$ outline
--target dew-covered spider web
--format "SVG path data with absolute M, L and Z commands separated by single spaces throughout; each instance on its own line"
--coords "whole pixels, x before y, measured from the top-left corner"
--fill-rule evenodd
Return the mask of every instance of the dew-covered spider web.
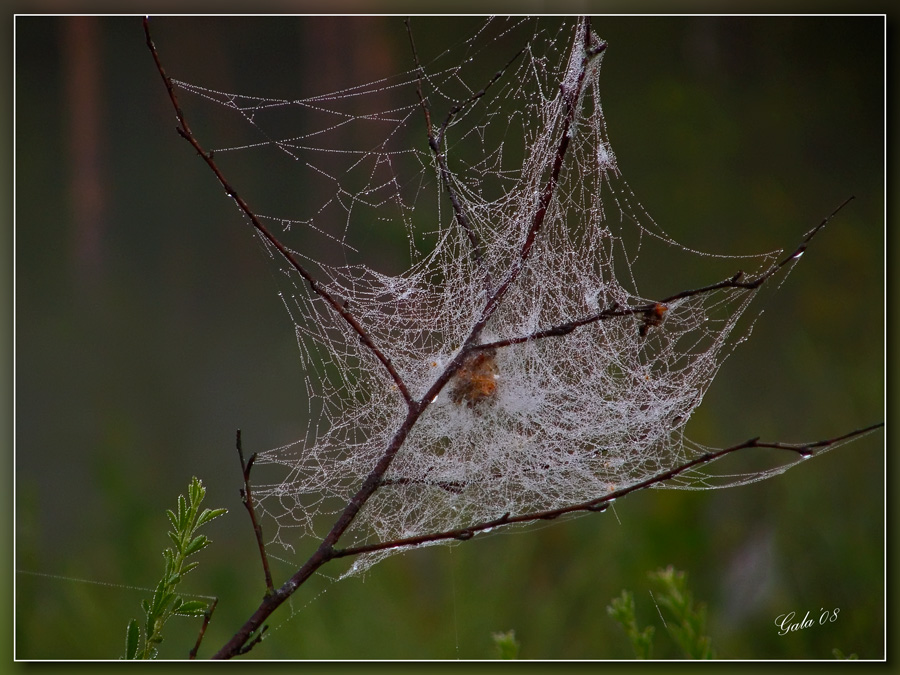
M 749 334 L 754 316 L 742 317 L 758 291 L 729 287 L 656 305 L 677 292 L 721 281 L 725 268 L 752 278 L 779 262 L 782 251 L 727 259 L 678 245 L 646 213 L 621 175 L 601 107 L 603 53 L 599 36 L 586 39 L 584 23 L 492 18 L 442 51 L 420 39 L 437 24 L 413 21 L 421 72 L 408 45 L 406 71 L 355 86 L 294 99 L 227 93 L 176 81 L 184 105 L 213 104 L 241 140 L 215 148 L 215 158 L 226 169 L 251 153 L 271 161 L 271 179 L 297 195 L 286 212 L 270 213 L 263 202 L 236 186 L 264 222 L 360 325 L 418 402 L 460 351 L 503 281 L 513 279 L 473 344 L 515 342 L 472 354 L 416 421 L 381 482 L 340 541 L 342 546 L 362 545 L 465 527 L 497 518 L 578 504 L 647 479 L 709 451 L 685 438 L 683 430 L 727 355 Z M 410 410 L 395 378 L 355 330 L 261 238 L 282 280 L 281 296 L 295 329 L 308 406 L 308 429 L 303 439 L 258 454 L 257 462 L 281 469 L 280 480 L 253 486 L 269 541 L 291 549 L 305 538 L 321 539 L 382 457 Z M 707 464 L 657 486 L 671 488 L 710 488 L 744 484 L 779 473 L 801 459 L 789 452 L 785 462 L 759 472 L 723 475 Z M 653 276 L 653 295 L 642 295 L 642 283 L 672 258 L 681 269 L 716 271 L 672 282 Z M 560 154 L 559 176 L 528 256 L 522 254 Z M 535 334 L 601 313 L 643 306 L 655 308 L 642 314 L 623 312 L 542 338 Z M 351 572 L 360 572 L 395 549 L 358 557 Z M 439 143 L 429 148 L 427 117 Z M 765 285 L 780 284 L 792 263 Z

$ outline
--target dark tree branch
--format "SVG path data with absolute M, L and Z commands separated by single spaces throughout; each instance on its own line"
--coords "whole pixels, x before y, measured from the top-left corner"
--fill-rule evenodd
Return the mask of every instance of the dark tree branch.
M 444 154 L 441 150 L 442 143 L 445 130 L 450 121 L 462 108 L 462 104 L 453 107 L 441 127 L 439 134 L 435 136 L 432 124 L 429 106 L 423 92 L 422 85 L 424 77 L 424 70 L 420 62 L 409 21 L 407 18 L 405 24 L 417 72 L 417 94 L 424 114 L 429 147 L 432 151 L 438 164 L 440 179 L 447 192 L 457 221 L 463 229 L 470 242 L 476 263 L 482 271 L 485 278 L 485 285 L 490 286 L 489 274 L 485 263 L 480 241 L 465 212 L 458 198 Z M 484 89 L 479 94 L 483 95 Z M 495 77 L 499 77 L 499 72 Z
M 374 343 L 368 333 L 342 303 L 338 302 L 296 259 L 291 253 L 261 222 L 247 204 L 230 185 L 209 153 L 205 151 L 193 134 L 181 109 L 171 80 L 165 72 L 151 36 L 147 17 L 143 22 L 147 45 L 165 85 L 179 122 L 178 132 L 193 146 L 216 176 L 228 195 L 232 197 L 262 235 L 271 242 L 296 271 L 308 282 L 312 290 L 325 300 L 356 331 L 360 339 L 385 366 L 407 402 L 408 414 L 383 455 L 339 517 L 314 554 L 290 579 L 278 589 L 267 593 L 258 609 L 244 625 L 214 657 L 229 658 L 246 652 L 261 639 L 263 621 L 322 565 L 331 559 L 334 545 L 378 486 L 397 452 L 405 440 L 413 425 L 427 405 L 413 400 L 405 384 L 391 363 Z
M 178 133 L 190 143 L 212 171 L 226 192 L 250 220 L 254 227 L 269 243 L 273 245 L 290 265 L 308 284 L 311 290 L 325 301 L 357 334 L 360 340 L 384 366 L 390 375 L 407 404 L 412 406 L 413 400 L 405 383 L 388 358 L 375 344 L 370 335 L 349 310 L 347 305 L 334 296 L 307 270 L 302 266 L 290 250 L 266 228 L 246 202 L 229 183 L 213 159 L 213 154 L 204 149 L 192 132 L 178 101 L 172 81 L 166 73 L 151 37 L 148 18 L 144 17 L 143 23 L 147 46 L 153 56 L 158 72 L 162 78 L 179 122 Z
M 331 554 L 334 559 L 402 547 L 413 547 L 432 542 L 452 539 L 469 540 L 478 532 L 505 525 L 555 519 L 565 514 L 583 511 L 594 512 L 604 512 L 612 502 L 633 492 L 660 485 L 687 471 L 741 450 L 753 448 L 770 448 L 795 452 L 806 458 L 814 456 L 817 450 L 828 447 L 840 442 L 861 436 L 884 426 L 882 422 L 834 438 L 802 444 L 792 444 L 777 442 L 761 442 L 758 437 L 733 446 L 704 454 L 679 466 L 645 480 L 586 502 L 555 509 L 515 515 L 507 513 L 496 519 L 457 529 L 367 545 L 336 550 Z
M 566 107 L 566 114 L 560 138 L 548 179 L 532 218 L 531 224 L 524 240 L 517 259 L 513 262 L 507 275 L 486 302 L 479 319 L 472 328 L 461 349 L 425 395 L 422 400 L 425 405 L 436 397 L 473 350 L 485 348 L 477 344 L 479 336 L 500 302 L 517 278 L 529 256 L 539 231 L 544 221 L 547 210 L 555 194 L 559 177 L 566 155 L 570 138 L 570 129 L 575 118 L 590 60 L 604 51 L 607 43 L 602 42 L 592 43 L 592 35 L 589 19 L 583 17 L 578 21 L 583 22 L 585 34 L 583 52 L 577 79 L 573 89 L 563 91 L 563 103 Z M 576 34 L 580 28 L 576 26 Z
M 380 487 L 386 487 L 410 485 L 424 485 L 433 487 L 437 487 L 448 492 L 456 494 L 462 493 L 468 483 L 460 481 L 452 481 L 440 480 L 434 481 L 426 479 L 414 479 L 402 477 L 394 479 L 383 479 L 380 484 Z
M 218 598 L 214 598 L 212 602 L 204 614 L 204 618 L 196 643 L 189 653 L 189 659 L 191 660 L 195 659 L 205 633 L 218 602 Z
M 273 611 L 292 595 L 316 570 L 334 557 L 334 545 L 353 521 L 359 511 L 379 486 L 387 470 L 424 408 L 422 405 L 412 405 L 404 422 L 395 434 L 387 450 L 370 473 L 359 490 L 350 501 L 318 548 L 302 567 L 278 589 L 265 597 L 259 607 L 250 618 L 213 658 L 230 658 L 240 653 L 248 641 Z
M 273 583 L 264 543 L 261 526 L 257 518 L 250 485 L 250 473 L 257 454 L 255 452 L 245 464 L 242 448 L 241 432 L 239 428 L 236 433 L 236 446 L 241 465 L 244 486 L 241 490 L 242 502 L 247 510 L 251 520 L 260 553 L 264 574 L 266 590 L 266 596 L 274 592 Z
M 434 138 L 429 106 L 422 90 L 422 82 L 424 78 L 424 70 L 421 65 L 413 37 L 411 28 L 409 18 L 405 18 L 404 22 L 407 32 L 417 71 L 417 93 L 423 112 L 425 118 L 427 135 L 430 145 L 433 138 Z
M 605 50 L 607 43 L 600 42 L 595 45 L 590 44 L 593 36 L 588 18 L 584 17 L 579 20 L 583 25 L 585 33 L 585 44 L 576 83 L 571 90 L 563 90 L 563 103 L 566 107 L 566 114 L 549 177 L 541 195 L 519 253 L 518 259 L 514 261 L 506 277 L 485 304 L 481 317 L 474 327 L 466 343 L 467 348 L 475 343 L 484 327 L 509 289 L 518 277 L 530 255 L 538 233 L 543 225 L 547 210 L 555 194 L 559 176 L 569 147 L 571 126 L 575 119 L 590 60 L 594 58 Z
M 743 281 L 743 272 L 738 272 L 734 277 L 702 288 L 681 292 L 663 299 L 660 303 L 669 303 L 681 299 L 710 292 L 724 288 L 735 288 L 754 289 L 758 288 L 781 269 L 800 258 L 815 235 L 842 209 L 855 197 L 851 196 L 846 199 L 815 227 L 809 232 L 801 243 L 793 252 L 762 274 L 753 279 Z
M 582 326 L 612 318 L 633 315 L 649 316 L 660 308 L 665 311 L 670 303 L 691 297 L 706 295 L 722 289 L 730 288 L 756 290 L 778 272 L 801 257 L 815 235 L 842 209 L 855 198 L 851 196 L 846 199 L 815 227 L 808 233 L 798 247 L 786 257 L 758 276 L 748 279 L 744 279 L 744 273 L 740 271 L 730 278 L 703 287 L 679 292 L 655 302 L 624 308 L 615 303 L 609 307 L 597 313 L 525 335 L 472 346 L 473 350 L 494 349 L 541 339 L 566 335 Z

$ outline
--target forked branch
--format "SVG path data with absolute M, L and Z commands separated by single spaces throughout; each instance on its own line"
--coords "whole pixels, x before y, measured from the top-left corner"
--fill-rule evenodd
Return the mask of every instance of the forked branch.
M 581 326 L 613 317 L 647 314 L 662 304 L 728 287 L 754 289 L 798 257 L 829 218 L 808 234 L 796 251 L 761 275 L 746 281 L 741 274 L 709 286 L 678 293 L 655 303 L 630 307 L 612 306 L 592 315 L 509 340 L 478 345 L 482 331 L 527 262 L 556 193 L 562 167 L 566 161 L 570 137 L 591 60 L 607 47 L 593 35 L 588 19 L 581 19 L 575 35 L 583 36 L 583 44 L 576 45 L 573 58 L 579 57 L 578 65 L 570 67 L 561 98 L 565 113 L 556 150 L 545 171 L 546 180 L 515 258 L 497 287 L 490 290 L 478 320 L 472 327 L 460 350 L 419 400 L 415 400 L 391 362 L 342 300 L 331 294 L 265 226 L 225 178 L 210 153 L 205 150 L 194 135 L 179 104 L 173 85 L 162 65 L 145 18 L 144 27 L 147 42 L 178 119 L 178 133 L 190 143 L 255 228 L 282 255 L 287 262 L 354 332 L 387 370 L 407 404 L 407 414 L 374 466 L 310 558 L 279 588 L 273 587 L 254 510 L 249 478 L 253 457 L 245 463 L 238 438 L 244 484 L 244 498 L 254 526 L 266 570 L 266 593 L 256 611 L 216 654 L 214 658 L 230 658 L 247 652 L 261 639 L 267 618 L 322 566 L 333 559 L 451 539 L 466 540 L 480 531 L 503 525 L 553 519 L 573 511 L 604 511 L 612 501 L 631 492 L 663 484 L 685 472 L 735 452 L 751 448 L 774 448 L 811 456 L 816 451 L 881 428 L 882 423 L 827 440 L 798 445 L 760 442 L 758 438 L 721 450 L 710 452 L 645 480 L 584 502 L 553 510 L 504 515 L 496 519 L 466 527 L 358 547 L 336 549 L 336 544 L 370 498 L 380 487 L 404 482 L 385 480 L 388 469 L 423 412 L 455 374 L 471 351 L 566 334 Z M 428 130 L 429 144 L 436 157 L 443 185 L 447 190 L 457 220 L 469 236 L 476 257 L 483 258 L 478 238 L 456 196 L 446 159 L 440 150 L 452 119 L 466 107 L 476 102 L 505 71 L 501 70 L 485 87 L 453 108 L 437 132 L 433 129 L 430 111 L 421 87 L 424 75 L 409 32 L 419 74 L 418 94 Z M 436 486 L 449 491 L 464 491 L 465 484 L 445 481 Z
M 464 109 L 486 94 L 487 90 L 496 82 L 516 59 L 525 51 L 523 47 L 501 70 L 496 73 L 487 85 L 464 101 L 453 106 L 448 113 L 438 132 L 434 133 L 429 104 L 423 92 L 424 70 L 420 62 L 409 20 L 405 19 L 405 24 L 417 72 L 417 93 L 424 115 L 429 146 L 438 164 L 440 180 L 447 191 L 456 220 L 468 237 L 476 263 L 483 274 L 486 287 L 490 286 L 491 282 L 480 241 L 461 203 L 453 183 L 446 156 L 442 149 L 446 130 L 453 119 Z
M 580 47 L 581 58 L 579 62 L 574 85 L 569 88 L 563 87 L 561 99 L 566 111 L 558 143 L 548 178 L 532 217 L 517 258 L 511 266 L 506 276 L 486 302 L 480 319 L 473 328 L 466 342 L 466 347 L 475 344 L 483 329 L 509 289 L 517 279 L 530 255 L 538 234 L 542 227 L 549 207 L 555 195 L 561 170 L 566 158 L 571 136 L 572 125 L 575 120 L 590 62 L 605 50 L 607 45 L 601 41 L 594 42 L 594 37 L 588 17 L 580 17 L 577 31 L 583 31 L 584 44 Z M 576 45 L 573 49 L 573 60 L 580 49 Z
M 195 659 L 200 646 L 204 637 L 210 621 L 218 602 L 218 598 L 214 598 L 212 602 L 204 613 L 204 619 L 196 641 L 194 646 L 189 653 L 189 660 Z
M 538 234 L 542 227 L 549 207 L 555 196 L 560 174 L 566 158 L 571 136 L 570 131 L 575 120 L 590 62 L 605 50 L 607 45 L 593 35 L 588 17 L 581 17 L 576 28 L 576 36 L 583 30 L 583 44 L 573 46 L 572 60 L 580 53 L 573 85 L 562 86 L 561 105 L 565 106 L 565 115 L 548 177 L 532 216 L 531 221 L 518 253 L 502 281 L 491 292 L 482 309 L 480 318 L 475 322 L 457 355 L 448 365 L 422 399 L 424 406 L 436 397 L 473 350 L 484 349 L 488 345 L 479 345 L 478 341 L 484 328 L 508 291 L 516 281 L 531 253 Z M 449 112 L 448 119 L 459 112 L 458 106 Z M 419 94 L 423 107 L 428 109 L 422 97 L 420 80 Z M 474 101 L 483 94 L 483 90 L 469 99 Z M 503 71 L 499 71 L 488 86 L 497 80 Z M 441 157 L 437 148 L 433 146 L 433 150 Z
M 247 510 L 252 524 L 260 553 L 262 563 L 267 594 L 271 594 L 274 589 L 260 523 L 257 517 L 250 481 L 250 473 L 256 458 L 255 452 L 246 462 L 243 454 L 241 432 L 239 428 L 236 433 L 236 447 L 241 465 L 244 486 L 241 490 L 242 502 Z

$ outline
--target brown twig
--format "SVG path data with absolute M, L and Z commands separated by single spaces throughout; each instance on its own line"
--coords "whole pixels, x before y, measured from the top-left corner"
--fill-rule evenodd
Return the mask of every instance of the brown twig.
M 764 273 L 752 279 L 744 281 L 743 275 L 740 271 L 732 278 L 704 287 L 678 293 L 663 299 L 659 302 L 666 304 L 681 299 L 729 287 L 749 289 L 755 289 L 759 287 L 775 274 L 789 264 L 798 260 L 805 251 L 813 237 L 842 209 L 855 197 L 849 196 L 814 228 L 809 232 L 797 248 L 791 253 Z
M 214 598 L 212 602 L 204 614 L 204 619 L 196 643 L 189 653 L 189 659 L 191 660 L 195 659 L 205 633 L 218 602 L 218 598 Z
M 255 228 L 269 243 L 273 245 L 290 265 L 308 284 L 311 290 L 325 301 L 356 333 L 361 341 L 385 367 L 408 405 L 412 405 L 413 399 L 405 383 L 389 359 L 374 342 L 370 335 L 349 310 L 347 303 L 341 301 L 330 293 L 311 273 L 302 266 L 290 250 L 266 228 L 247 203 L 228 182 L 214 160 L 212 153 L 205 150 L 194 135 L 179 104 L 171 78 L 167 75 L 151 37 L 148 18 L 144 17 L 143 23 L 147 46 L 153 57 L 158 71 L 163 80 L 178 120 L 177 132 L 190 143 L 212 171 L 228 196 L 232 198 L 241 210 L 249 219 Z
M 454 116 L 460 112 L 464 104 L 454 106 L 448 114 L 437 136 L 434 134 L 429 106 L 423 92 L 422 84 L 424 77 L 424 70 L 420 62 L 409 21 L 407 18 L 405 24 L 417 72 L 417 94 L 424 114 L 429 147 L 432 151 L 438 164 L 440 179 L 446 190 L 457 221 L 463 229 L 469 239 L 475 260 L 484 275 L 484 283 L 487 288 L 490 284 L 489 271 L 486 267 L 480 241 L 461 204 L 452 181 L 445 154 L 441 150 L 445 129 Z M 494 78 L 476 97 L 482 96 L 488 87 L 501 75 L 503 71 L 499 71 Z M 474 97 L 465 103 L 476 99 Z
M 569 131 L 575 117 L 585 78 L 589 61 L 605 50 L 607 44 L 603 42 L 592 43 L 592 34 L 588 17 L 582 17 L 576 31 L 580 30 L 582 25 L 585 32 L 583 54 L 576 82 L 572 89 L 564 92 L 563 98 L 566 109 L 566 116 L 548 179 L 534 213 L 531 224 L 520 249 L 518 258 L 513 262 L 505 278 L 488 298 L 479 319 L 473 326 L 458 353 L 423 397 L 423 403 L 433 400 L 456 372 L 472 351 L 486 347 L 477 343 L 482 331 L 508 290 L 516 280 L 529 256 L 545 218 L 547 209 L 555 195 L 559 177 L 567 152 L 570 136 Z
M 394 479 L 383 479 L 380 484 L 380 487 L 387 487 L 413 485 L 423 485 L 431 487 L 436 487 L 451 493 L 458 494 L 463 492 L 467 484 L 466 482 L 458 481 L 442 481 L 440 480 L 434 481 L 426 479 L 415 479 L 403 477 Z
M 250 473 L 256 457 L 256 452 L 245 463 L 242 447 L 241 431 L 239 428 L 236 432 L 236 446 L 241 466 L 244 485 L 240 492 L 243 503 L 249 514 L 260 553 L 264 574 L 266 590 L 266 596 L 274 592 L 272 578 L 264 543 L 261 526 L 257 517 L 250 484 Z
M 413 405 L 410 409 L 405 420 L 394 436 L 386 451 L 372 470 L 361 487 L 347 505 L 317 549 L 302 567 L 278 589 L 266 596 L 255 612 L 225 645 L 215 654 L 213 658 L 230 658 L 243 652 L 251 646 L 247 642 L 262 625 L 263 621 L 286 600 L 320 567 L 334 557 L 334 545 L 353 521 L 359 511 L 379 486 L 390 465 L 424 408 L 420 405 Z
M 546 338 L 567 335 L 579 327 L 611 318 L 634 315 L 642 315 L 646 317 L 660 306 L 664 308 L 675 301 L 708 294 L 728 288 L 756 290 L 778 272 L 799 259 L 815 235 L 841 210 L 855 197 L 851 196 L 846 199 L 815 227 L 805 237 L 798 247 L 787 256 L 764 272 L 753 278 L 745 279 L 744 273 L 740 271 L 730 278 L 705 286 L 680 292 L 654 302 L 628 307 L 622 307 L 615 303 L 609 307 L 594 314 L 567 322 L 526 335 L 489 342 L 473 346 L 472 350 L 483 350 L 500 348 Z
M 413 547 L 432 542 L 452 539 L 461 540 L 471 539 L 476 533 L 505 525 L 555 519 L 566 514 L 583 511 L 604 512 L 612 502 L 633 492 L 657 486 L 689 470 L 711 462 L 738 451 L 751 448 L 769 448 L 796 452 L 804 458 L 813 457 L 817 449 L 825 448 L 840 442 L 864 435 L 885 425 L 881 422 L 834 438 L 802 444 L 792 444 L 777 442 L 761 442 L 758 437 L 733 446 L 704 454 L 679 466 L 645 480 L 588 501 L 560 508 L 516 515 L 507 513 L 496 519 L 453 530 L 388 541 L 370 545 L 334 550 L 331 557 L 338 558 L 403 547 Z
M 583 16 L 580 20 L 585 32 L 583 54 L 575 85 L 571 90 L 564 90 L 563 100 L 566 107 L 566 114 L 550 173 L 541 195 L 517 258 L 513 263 L 506 277 L 500 284 L 485 304 L 481 317 L 472 330 L 466 346 L 474 344 L 486 324 L 509 289 L 515 281 L 529 258 L 538 234 L 543 224 L 548 209 L 556 193 L 556 188 L 570 141 L 570 130 L 576 115 L 590 60 L 604 51 L 607 44 L 602 42 L 592 45 L 591 41 L 593 36 L 588 18 Z
M 289 250 L 269 231 L 226 179 L 209 153 L 205 151 L 192 132 L 176 96 L 172 82 L 166 73 L 150 33 L 148 20 L 145 16 L 143 23 L 147 45 L 165 85 L 178 120 L 177 132 L 190 143 L 213 172 L 230 197 L 235 201 L 257 229 L 308 283 L 313 291 L 326 301 L 354 330 L 361 340 L 387 369 L 407 403 L 408 414 L 383 455 L 339 517 L 316 551 L 304 565 L 283 585 L 265 596 L 260 606 L 243 626 L 213 658 L 228 658 L 247 652 L 262 637 L 258 632 L 266 618 L 296 590 L 313 572 L 330 559 L 334 545 L 378 486 L 397 452 L 426 405 L 413 399 L 404 382 L 388 359 L 374 343 L 368 333 L 349 311 L 345 303 L 340 303 L 300 264 Z

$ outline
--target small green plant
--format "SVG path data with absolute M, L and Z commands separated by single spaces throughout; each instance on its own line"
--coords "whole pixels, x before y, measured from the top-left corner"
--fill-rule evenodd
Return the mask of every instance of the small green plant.
M 714 655 L 710 637 L 706 635 L 706 607 L 703 603 L 695 605 L 687 584 L 687 574 L 670 566 L 648 574 L 650 579 L 662 586 L 662 592 L 658 600 L 659 607 L 669 610 L 676 622 L 667 622 L 666 627 L 669 633 L 678 644 L 689 659 L 713 659 Z
M 687 574 L 670 566 L 648 574 L 649 578 L 661 587 L 660 597 L 654 597 L 661 614 L 664 608 L 674 621 L 662 620 L 668 632 L 684 653 L 687 658 L 696 659 L 715 659 L 710 637 L 706 635 L 706 609 L 704 604 L 695 604 L 687 585 Z M 607 610 L 611 617 L 623 626 L 638 659 L 650 658 L 654 630 L 651 625 L 642 631 L 637 625 L 633 595 L 628 591 L 624 591 L 620 597 L 612 600 Z
M 499 658 L 503 660 L 514 660 L 518 658 L 520 647 L 520 643 L 515 639 L 515 630 L 508 630 L 510 631 L 493 633 L 492 638 Z
M 176 513 L 168 509 L 167 515 L 173 528 L 168 534 L 175 547 L 164 549 L 165 571 L 156 587 L 151 599 L 142 601 L 142 607 L 145 614 L 145 623 L 143 632 L 134 618 L 130 621 L 126 631 L 126 659 L 151 659 L 157 657 L 159 644 L 163 641 L 162 632 L 163 626 L 173 616 L 206 616 L 201 637 L 215 604 L 215 599 L 211 604 L 201 600 L 186 600 L 175 592 L 176 587 L 187 573 L 197 567 L 198 562 L 187 562 L 188 558 L 208 546 L 211 542 L 206 535 L 196 533 L 199 527 L 228 512 L 225 508 L 199 510 L 206 491 L 199 478 L 193 477 L 188 490 L 188 499 L 179 494 Z
M 859 658 L 857 654 L 853 653 L 846 655 L 838 648 L 833 648 L 832 654 L 835 659 L 842 660 L 856 660 Z
M 635 606 L 633 593 L 624 589 L 619 597 L 613 599 L 607 609 L 610 616 L 622 625 L 638 659 L 650 659 L 652 650 L 652 640 L 655 630 L 653 626 L 649 626 L 643 630 L 639 629 L 635 615 Z

